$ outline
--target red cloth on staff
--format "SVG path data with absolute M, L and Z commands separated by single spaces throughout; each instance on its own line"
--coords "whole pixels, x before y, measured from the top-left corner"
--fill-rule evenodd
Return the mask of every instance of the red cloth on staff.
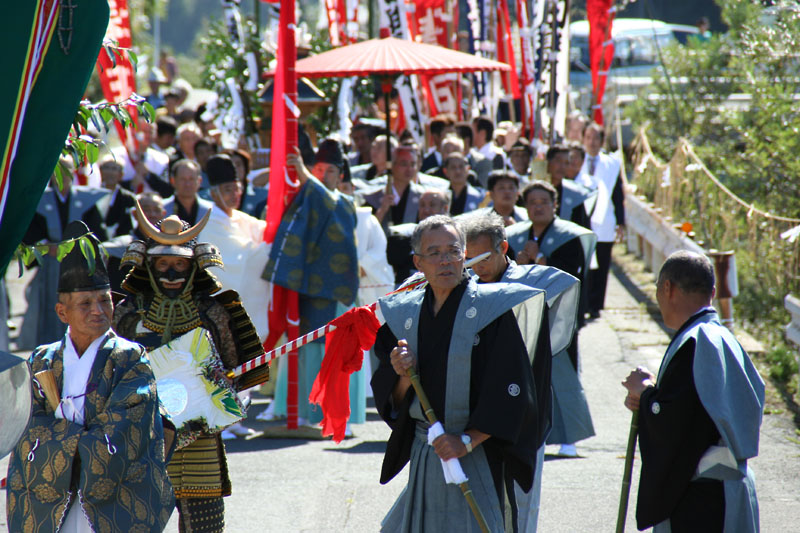
M 603 124 L 602 101 L 608 75 L 607 73 L 611 67 L 614 54 L 614 47 L 611 38 L 611 29 L 615 13 L 612 9 L 613 0 L 587 0 L 586 9 L 587 17 L 590 27 L 589 42 L 590 62 L 593 86 L 593 120 L 599 124 Z
M 330 323 L 337 328 L 326 336 L 325 354 L 320 371 L 313 385 L 309 398 L 310 402 L 321 406 L 323 412 L 322 429 L 322 436 L 333 435 L 333 440 L 337 443 L 344 439 L 347 420 L 350 415 L 349 384 L 350 374 L 361 369 L 363 358 L 363 351 L 369 349 L 374 343 L 380 324 L 371 308 L 366 306 L 351 309 Z

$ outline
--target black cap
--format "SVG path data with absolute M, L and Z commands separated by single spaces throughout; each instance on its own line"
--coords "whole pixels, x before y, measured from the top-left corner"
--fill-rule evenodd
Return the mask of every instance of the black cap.
M 344 153 L 341 145 L 336 139 L 324 139 L 319 145 L 314 162 L 314 164 L 319 163 L 326 163 L 331 164 L 342 170 L 344 167 Z
M 82 221 L 77 220 L 68 224 L 63 235 L 63 240 L 75 239 L 87 235 L 91 243 L 94 254 L 94 270 L 90 274 L 90 265 L 81 248 L 81 241 L 76 240 L 72 249 L 61 262 L 57 292 L 62 293 L 110 289 L 110 283 L 103 256 L 99 248 L 99 242 Z
M 225 183 L 237 181 L 236 171 L 232 161 L 227 154 L 218 154 L 208 158 L 206 165 L 206 171 L 208 176 L 209 182 L 211 186 L 217 186 Z

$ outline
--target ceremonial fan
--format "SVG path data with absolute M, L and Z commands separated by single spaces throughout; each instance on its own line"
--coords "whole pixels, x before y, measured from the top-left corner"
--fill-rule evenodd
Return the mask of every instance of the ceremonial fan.
M 230 382 L 225 379 L 225 370 L 209 332 L 202 328 L 195 328 L 187 333 L 148 353 L 155 378 L 159 399 L 177 430 L 177 447 L 181 448 L 191 443 L 202 433 L 216 433 L 244 418 L 245 410 Z

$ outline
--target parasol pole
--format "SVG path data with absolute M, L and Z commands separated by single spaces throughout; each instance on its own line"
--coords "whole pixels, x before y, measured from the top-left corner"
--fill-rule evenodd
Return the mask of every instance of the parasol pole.
M 382 78 L 382 89 L 384 98 L 385 112 L 386 142 L 385 141 L 386 159 L 386 171 L 387 177 L 386 194 L 393 194 L 392 189 L 392 174 L 391 170 L 392 166 L 391 155 L 391 145 L 390 141 L 391 133 L 391 126 L 390 122 L 391 118 L 390 111 L 390 96 L 392 88 L 392 78 L 387 76 Z
M 626 454 L 624 469 L 617 520 L 616 533 L 624 533 L 628 504 L 629 500 L 634 457 L 638 430 L 638 411 L 634 411 L 632 415 Z
M 435 425 L 438 421 L 427 396 L 422 387 L 419 376 L 413 367 L 408 369 L 407 373 L 425 415 L 431 425 Z M 481 511 L 469 486 L 468 481 L 464 481 L 458 485 L 483 533 L 489 533 L 489 527 Z

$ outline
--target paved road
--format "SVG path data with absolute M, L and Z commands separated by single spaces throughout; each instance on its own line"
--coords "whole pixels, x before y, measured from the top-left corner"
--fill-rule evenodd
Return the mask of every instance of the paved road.
M 357 436 L 338 445 L 328 441 L 276 439 L 258 439 L 231 442 L 227 447 L 234 494 L 226 500 L 228 532 L 325 532 L 329 531 L 378 532 L 380 521 L 402 489 L 406 478 L 405 471 L 385 487 L 377 483 L 388 430 L 371 409 L 366 424 L 353 428 Z M 614 531 L 630 414 L 622 405 L 624 393 L 620 383 L 630 368 L 643 363 L 655 371 L 669 337 L 614 276 L 610 281 L 607 309 L 602 318 L 589 324 L 581 332 L 582 376 L 598 435 L 579 444 L 580 459 L 561 459 L 548 455 L 543 472 L 543 491 L 539 531 L 561 533 Z M 760 456 L 750 463 L 756 474 L 763 532 L 800 531 L 800 482 L 798 475 L 800 450 L 792 421 L 785 415 L 766 415 L 762 429 Z M 269 425 L 252 419 L 269 401 L 259 398 L 251 409 L 248 425 L 262 431 Z M 627 531 L 636 531 L 633 516 L 638 475 L 636 463 Z M 5 500 L 0 501 L 0 526 L 4 525 Z M 174 515 L 166 531 L 177 531 L 177 521 Z M 5 471 L 7 459 L 0 461 L 0 471 Z

